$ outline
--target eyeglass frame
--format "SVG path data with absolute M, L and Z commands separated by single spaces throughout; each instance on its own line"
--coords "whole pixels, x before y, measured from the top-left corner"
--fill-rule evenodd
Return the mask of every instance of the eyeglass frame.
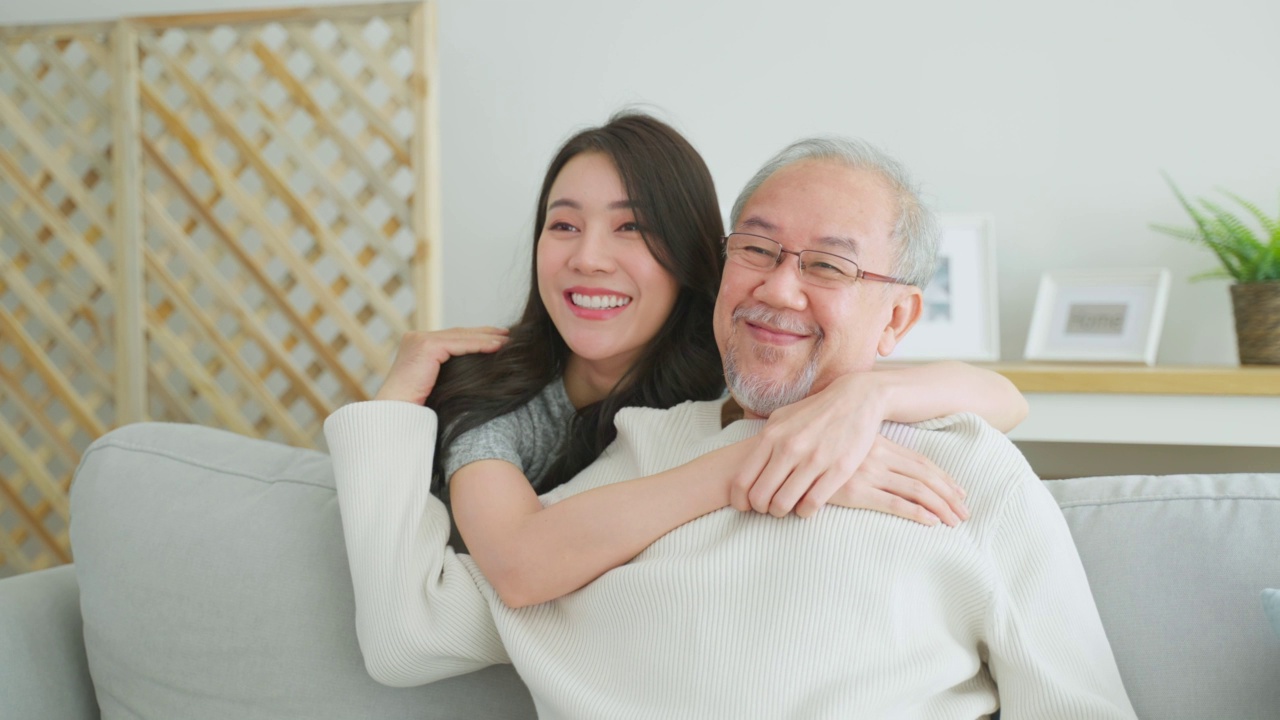
M 741 235 L 769 241 L 778 247 L 778 251 L 772 268 L 759 267 L 741 262 L 736 263 L 741 266 L 768 272 L 775 270 L 782 264 L 783 257 L 788 254 L 796 256 L 800 278 L 809 284 L 815 284 L 805 273 L 806 264 L 800 256 L 804 254 L 815 254 L 833 257 L 845 262 L 852 264 L 856 271 L 847 286 L 852 286 L 859 280 L 866 280 L 894 284 L 910 284 L 901 279 L 863 270 L 859 264 L 855 261 L 837 254 L 819 250 L 809 250 L 793 251 L 785 249 L 781 243 L 769 237 L 752 233 L 738 232 L 733 232 L 721 237 L 722 246 L 726 259 L 730 259 L 728 253 L 728 242 L 730 237 L 734 235 Z

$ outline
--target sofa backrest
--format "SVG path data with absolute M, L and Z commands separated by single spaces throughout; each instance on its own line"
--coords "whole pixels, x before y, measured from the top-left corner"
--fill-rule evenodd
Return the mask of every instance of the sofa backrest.
M 416 688 L 394 689 L 376 684 L 365 672 L 354 632 L 354 603 L 329 459 L 325 455 L 197 426 L 149 423 L 124 427 L 100 438 L 85 454 L 73 485 L 71 532 L 89 665 L 103 718 L 531 718 L 536 715 L 526 689 L 508 665 Z M 1073 532 L 1126 686 L 1141 718 L 1259 718 L 1280 716 L 1280 642 L 1270 632 L 1260 601 L 1263 587 L 1280 587 L 1280 474 L 1266 475 L 1083 478 L 1048 482 Z
M 1280 474 L 1094 477 L 1047 482 L 1070 526 L 1123 679 L 1138 717 L 1165 720 L 1183 718 L 1280 718 L 1280 642 L 1272 632 L 1262 604 L 1262 590 L 1280 586 Z
M 531 698 L 510 666 L 502 666 L 421 687 L 400 689 L 379 685 L 366 674 L 355 634 L 353 594 L 328 456 L 197 426 L 149 423 L 127 426 L 101 437 L 85 452 L 73 485 L 71 535 L 84 624 L 85 648 L 102 718 L 267 719 L 302 718 L 534 718 Z

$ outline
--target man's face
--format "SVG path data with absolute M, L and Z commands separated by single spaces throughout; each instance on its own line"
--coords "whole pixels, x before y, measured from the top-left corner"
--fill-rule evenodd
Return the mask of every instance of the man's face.
M 747 411 L 758 417 L 822 389 L 843 374 L 871 369 L 877 354 L 888 354 L 919 314 L 919 288 L 861 280 L 841 288 L 815 287 L 801 277 L 795 255 L 785 254 L 779 267 L 765 271 L 727 261 L 715 309 L 714 329 L 731 393 Z M 788 165 L 771 176 L 748 200 L 734 230 L 773 238 L 787 251 L 820 250 L 847 257 L 869 273 L 892 274 L 895 251 L 890 237 L 896 218 L 896 200 L 880 176 L 825 160 L 810 160 Z

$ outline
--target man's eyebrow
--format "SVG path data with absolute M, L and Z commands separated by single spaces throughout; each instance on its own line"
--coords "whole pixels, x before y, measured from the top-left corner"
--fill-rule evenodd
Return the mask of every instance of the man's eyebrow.
M 850 237 L 840 236 L 824 236 L 817 240 L 818 244 L 826 248 L 842 250 L 856 257 L 858 254 L 858 242 L 854 239 Z
M 751 216 L 739 223 L 742 228 L 749 229 L 756 229 L 768 232 L 775 232 L 779 228 L 771 223 L 757 216 Z
M 859 244 L 854 238 L 846 236 L 824 236 L 817 239 L 817 244 L 825 249 L 830 250 L 842 251 L 856 257 L 858 253 Z M 758 230 L 768 233 L 773 233 L 779 230 L 777 226 L 758 216 L 750 216 L 738 224 L 744 230 Z

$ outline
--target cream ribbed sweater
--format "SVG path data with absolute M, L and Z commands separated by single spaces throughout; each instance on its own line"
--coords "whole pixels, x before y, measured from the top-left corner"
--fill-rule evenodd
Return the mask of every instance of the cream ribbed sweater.
M 358 636 L 371 675 L 389 685 L 414 685 L 510 661 L 529 687 L 541 718 L 977 718 L 1003 707 L 1003 720 L 1134 718 L 1066 524 L 1055 502 L 1007 439 L 974 416 L 962 415 L 912 426 L 885 424 L 890 439 L 928 455 L 966 488 L 971 518 L 956 528 L 927 527 L 886 514 L 828 506 L 807 521 L 722 509 L 671 531 L 631 561 L 557 601 L 517 610 L 506 607 L 470 558 L 445 547 L 450 525 L 443 505 L 427 492 L 436 422 L 433 411 L 397 401 L 348 404 L 325 421 L 355 590 Z M 660 472 L 759 431 L 762 421 L 739 421 L 721 430 L 719 401 L 686 403 L 670 410 L 626 409 L 617 414 L 618 438 L 592 467 L 542 498 L 545 505 L 598 486 Z

